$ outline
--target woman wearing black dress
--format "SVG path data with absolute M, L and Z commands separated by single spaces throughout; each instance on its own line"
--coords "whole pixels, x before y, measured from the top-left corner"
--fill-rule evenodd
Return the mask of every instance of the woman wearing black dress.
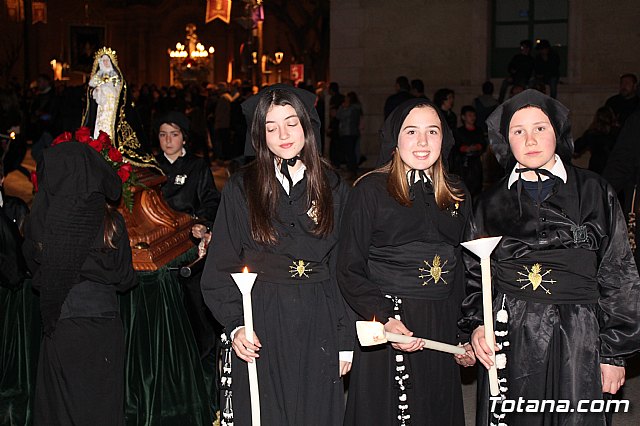
M 350 369 L 350 358 L 339 352 L 351 350 L 353 343 L 353 325 L 338 289 L 335 277 L 336 248 L 339 225 L 349 189 L 320 157 L 319 118 L 314 108 L 315 96 L 309 92 L 283 85 L 276 85 L 266 89 L 243 104 L 256 160 L 231 177 L 225 186 L 202 281 L 205 301 L 231 340 L 232 352 L 225 359 L 224 370 L 232 369 L 221 407 L 223 417 L 229 421 L 233 408 L 233 423 L 240 426 L 251 425 L 249 384 L 246 362 L 256 362 L 260 393 L 261 422 L 265 425 L 313 426 L 341 424 L 344 410 L 344 395 L 341 377 Z M 255 345 L 245 337 L 241 295 L 230 274 L 242 271 L 245 265 L 258 276 L 252 292 Z
M 338 281 L 345 298 L 362 319 L 381 321 L 389 332 L 422 337 L 453 344 L 463 341 L 457 334 L 456 322 L 463 293 L 463 271 L 460 245 L 470 214 L 470 198 L 463 185 L 450 179 L 446 173 L 444 160 L 454 144 L 452 133 L 444 118 L 435 105 L 424 99 L 412 99 L 398 106 L 384 122 L 381 158 L 387 163 L 357 181 L 346 209 L 351 213 L 343 222 L 338 265 Z M 414 343 L 386 345 L 367 348 L 358 347 L 354 357 L 348 396 L 345 425 L 463 425 L 464 421 L 459 368 L 456 361 L 465 366 L 472 365 L 475 361 L 470 351 L 455 359 L 449 354 L 424 349 L 422 340 L 415 339 Z

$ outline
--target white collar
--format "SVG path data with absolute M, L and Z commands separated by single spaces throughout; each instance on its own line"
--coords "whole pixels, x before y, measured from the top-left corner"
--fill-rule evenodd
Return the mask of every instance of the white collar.
M 278 163 L 278 160 L 274 160 L 275 172 L 276 177 L 283 187 L 286 193 L 289 194 L 290 192 L 289 182 L 282 172 L 281 173 L 280 167 Z M 291 176 L 292 182 L 294 186 L 304 178 L 304 174 L 307 167 L 301 161 L 301 167 Z
M 432 179 L 427 170 L 423 170 L 424 172 L 424 176 L 423 180 L 426 182 L 432 183 Z M 414 176 L 414 180 L 413 184 L 421 180 L 421 175 L 417 169 L 415 174 Z M 411 182 L 410 181 L 410 176 L 411 172 L 415 169 L 410 169 L 410 170 L 406 172 L 407 177 L 407 181 L 411 184 L 413 183 Z
M 2 191 L 0 191 L 0 208 L 2 208 L 4 204 L 4 202 L 3 198 Z
M 186 151 L 184 147 L 183 147 L 181 151 L 181 153 L 179 157 L 175 157 L 177 158 L 175 160 L 171 160 L 166 154 L 165 152 L 164 154 L 165 158 L 169 161 L 170 164 L 173 164 L 177 159 L 186 155 Z
M 550 173 L 559 178 L 565 183 L 567 182 L 567 173 L 562 161 L 558 155 L 554 154 L 556 160 L 554 165 L 549 171 Z M 516 172 L 516 168 L 522 168 L 523 166 L 517 163 L 513 169 L 509 177 L 507 188 L 511 188 L 511 186 L 520 178 L 521 174 Z M 541 175 L 541 179 L 544 181 L 549 178 L 545 175 Z M 524 175 L 523 173 L 522 176 L 523 180 L 527 180 Z

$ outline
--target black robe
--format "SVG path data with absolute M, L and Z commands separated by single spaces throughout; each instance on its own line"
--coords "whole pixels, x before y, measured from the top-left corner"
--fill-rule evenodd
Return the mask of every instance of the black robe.
M 183 156 L 179 157 L 171 164 L 163 153 L 155 157 L 167 178 L 167 182 L 162 187 L 163 198 L 173 209 L 191 215 L 210 229 L 213 225 L 220 201 L 220 193 L 217 189 L 210 169 L 205 160 L 188 152 Z M 203 300 L 200 284 L 201 272 L 195 272 L 188 278 L 179 277 L 183 286 L 185 298 L 185 305 L 198 347 L 201 359 L 207 358 L 215 348 L 216 338 L 219 334 L 219 326 L 212 317 Z M 199 240 L 192 238 L 198 244 Z
M 478 198 L 474 211 L 474 224 L 467 239 L 492 236 L 504 236 L 491 256 L 494 318 L 503 305 L 509 316 L 505 326 L 495 325 L 506 329 L 508 345 L 496 354 L 506 353 L 506 369 L 498 370 L 500 378 L 506 378 L 506 398 L 510 400 L 569 400 L 575 409 L 579 399 L 603 400 L 600 364 L 624 365 L 624 359 L 640 349 L 640 281 L 628 243 L 625 222 L 614 191 L 609 184 L 592 172 L 565 165 L 567 176 L 566 185 L 558 177 L 551 192 L 539 206 L 524 190 L 518 198 L 517 183 L 507 190 L 508 176 Z M 508 413 L 502 422 L 511 425 L 600 425 L 605 423 L 605 414 L 565 413 L 528 413 Z M 467 292 L 460 327 L 470 332 L 483 323 L 480 267 L 476 257 L 464 255 L 468 270 Z M 486 425 L 495 420 L 491 414 L 486 369 L 480 365 L 477 425 Z
M 204 160 L 188 152 L 184 156 L 178 157 L 174 163 L 170 163 L 164 154 L 157 155 L 156 159 L 167 178 L 167 182 L 162 187 L 162 191 L 165 201 L 175 210 L 186 213 L 198 219 L 207 226 L 212 226 L 220 200 L 220 194 L 215 185 L 211 171 Z
M 251 236 L 249 213 L 243 181 L 244 172 L 235 173 L 224 187 L 219 211 L 213 229 L 213 236 L 201 282 L 205 301 L 228 335 L 237 327 L 243 325 L 243 311 L 241 295 L 230 274 L 242 271 L 245 265 L 258 276 L 252 291 L 254 329 L 262 345 L 257 363 L 262 425 L 336 425 L 342 422 L 344 405 L 342 381 L 339 372 L 339 351 L 353 349 L 353 332 L 344 301 L 340 295 L 335 278 L 335 256 L 340 220 L 347 197 L 347 188 L 334 173 L 327 172 L 333 195 L 335 225 L 331 234 L 323 239 L 310 234 L 314 223 L 307 213 L 306 196 L 306 177 L 292 188 L 290 197 L 279 184 L 277 216 L 272 222 L 279 236 L 277 245 L 269 246 L 259 244 Z M 246 362 L 239 359 L 232 350 L 232 380 L 234 426 L 251 425 L 249 384 Z M 230 408 L 224 394 L 221 403 L 222 416 Z M 308 269 L 296 269 L 302 261 Z
M 101 227 L 80 270 L 81 281 L 72 288 L 65 299 L 54 333 L 43 337 L 39 356 L 34 407 L 34 425 L 65 424 L 85 424 L 111 426 L 124 425 L 125 357 L 124 330 L 121 322 L 116 292 L 126 291 L 136 284 L 128 236 L 123 218 L 118 212 L 115 220 L 117 233 L 115 249 L 105 247 L 103 240 L 104 227 Z M 25 253 L 34 272 L 38 268 L 40 254 L 35 246 L 27 240 Z
M 376 173 L 364 178 L 353 190 L 347 208 L 349 216 L 343 220 L 338 266 L 338 280 L 345 299 L 363 320 L 371 321 L 374 317 L 382 323 L 399 312 L 402 321 L 416 336 L 456 345 L 464 337 L 458 335 L 456 323 L 463 294 L 463 269 L 460 244 L 471 209 L 469 200 L 441 211 L 437 206 L 431 185 L 415 183 L 412 188 L 415 198 L 411 207 L 404 207 L 388 194 L 386 174 Z M 409 425 L 464 425 L 464 418 L 459 368 L 451 354 L 429 350 L 408 353 L 397 351 L 387 344 L 365 348 L 357 346 L 352 367 L 345 420 L 345 425 L 401 425 L 398 416 L 411 415 Z M 405 397 L 394 377 L 405 372 L 409 374 Z M 394 302 L 387 295 L 402 299 L 398 311 L 394 311 Z M 401 411 L 398 405 L 408 405 L 408 410 Z M 440 275 L 435 268 L 438 262 L 441 269 Z

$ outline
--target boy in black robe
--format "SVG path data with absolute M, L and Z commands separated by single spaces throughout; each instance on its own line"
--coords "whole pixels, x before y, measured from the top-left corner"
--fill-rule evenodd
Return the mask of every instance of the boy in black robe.
M 605 413 L 578 413 L 578 400 L 602 400 L 617 392 L 624 382 L 625 359 L 640 349 L 640 282 L 627 239 L 626 225 L 614 191 L 608 183 L 592 172 L 573 167 L 570 162 L 573 147 L 567 108 L 558 102 L 534 90 L 526 90 L 498 107 L 488 119 L 490 141 L 494 151 L 509 173 L 491 189 L 481 195 L 474 209 L 474 224 L 468 238 L 503 236 L 492 255 L 493 309 L 497 319 L 496 327 L 497 351 L 496 358 L 501 396 L 490 398 L 486 370 L 480 369 L 477 424 L 540 425 L 603 425 L 607 419 Z M 469 255 L 466 259 L 468 269 L 467 296 L 462 306 L 463 316 L 459 325 L 472 334 L 472 343 L 478 359 L 487 367 L 493 364 L 489 356 L 493 349 L 486 345 L 484 337 L 480 268 L 477 260 Z M 561 408 L 544 412 L 513 412 L 505 405 L 520 399 L 527 401 L 553 400 Z M 561 412 L 565 404 L 568 412 Z

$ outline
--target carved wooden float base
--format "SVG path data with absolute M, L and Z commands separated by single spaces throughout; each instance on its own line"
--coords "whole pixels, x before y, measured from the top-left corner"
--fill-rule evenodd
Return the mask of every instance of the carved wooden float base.
M 134 197 L 134 205 L 132 213 L 121 206 L 119 210 L 125 219 L 131 245 L 134 269 L 138 271 L 154 271 L 176 258 L 194 246 L 190 238 L 190 231 L 194 221 L 189 215 L 172 210 L 163 199 L 161 194 L 160 185 L 166 181 L 166 177 L 158 174 L 149 169 L 137 167 L 135 171 L 139 180 L 147 188 L 133 187 Z

